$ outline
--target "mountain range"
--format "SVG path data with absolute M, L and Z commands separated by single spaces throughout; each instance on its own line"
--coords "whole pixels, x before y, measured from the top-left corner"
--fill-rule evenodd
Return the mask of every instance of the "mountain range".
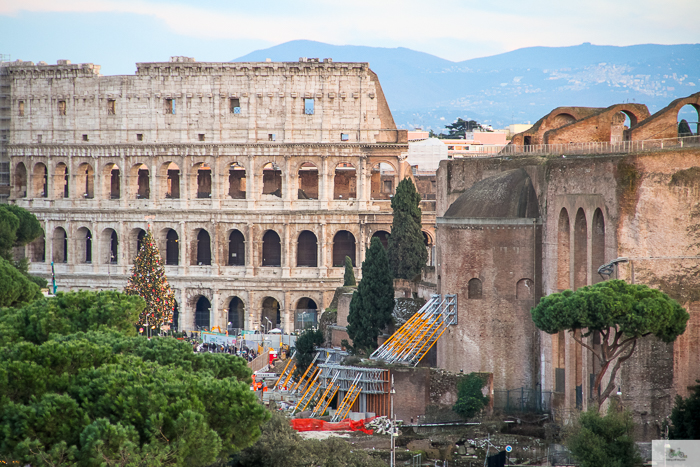
M 336 62 L 354 61 L 367 62 L 378 75 L 396 123 L 401 128 L 421 127 L 438 131 L 458 117 L 476 120 L 499 129 L 513 123 L 533 123 L 555 107 L 564 106 L 605 107 L 626 101 L 646 104 L 652 113 L 666 106 L 671 100 L 700 91 L 700 44 L 609 46 L 601 46 L 588 43 L 567 47 L 531 47 L 491 56 L 456 62 L 406 48 L 386 48 L 362 46 L 338 46 L 314 41 L 296 40 L 253 52 L 231 61 L 298 61 L 300 57 L 332 58 Z M 689 118 L 697 120 L 697 114 Z

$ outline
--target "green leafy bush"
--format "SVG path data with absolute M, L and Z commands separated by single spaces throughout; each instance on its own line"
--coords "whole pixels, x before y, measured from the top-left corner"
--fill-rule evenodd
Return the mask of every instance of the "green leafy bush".
M 471 418 L 480 412 L 489 401 L 489 397 L 483 395 L 482 390 L 485 384 L 484 378 L 480 375 L 476 373 L 471 373 L 460 380 L 458 384 L 458 397 L 457 401 L 453 407 L 454 412 L 466 418 Z

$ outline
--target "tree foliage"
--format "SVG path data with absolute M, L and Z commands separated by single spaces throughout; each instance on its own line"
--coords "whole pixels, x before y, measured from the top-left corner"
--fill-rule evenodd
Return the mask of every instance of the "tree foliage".
M 227 354 L 195 354 L 190 344 L 167 338 L 149 340 L 135 335 L 135 322 L 144 306 L 143 299 L 114 292 L 77 292 L 40 300 L 20 309 L 3 309 L 0 316 L 0 458 L 33 465 L 122 466 L 203 466 L 255 443 L 268 414 L 249 389 L 250 373 L 244 360 Z
M 387 465 L 380 460 L 373 458 L 360 449 L 354 448 L 344 440 L 334 437 L 323 440 L 304 440 L 296 431 L 291 428 L 287 419 L 281 415 L 275 413 L 263 428 L 261 437 L 254 445 L 233 456 L 230 462 L 219 466 L 227 465 L 233 467 L 304 467 L 311 466 L 334 467 L 379 467 Z
M 124 291 L 129 295 L 137 295 L 145 299 L 146 305 L 138 320 L 138 324 L 159 327 L 172 322 L 172 316 L 176 300 L 165 275 L 164 265 L 150 227 L 144 236 L 141 247 L 134 262 L 132 274 Z
M 597 410 L 593 409 L 581 414 L 580 419 L 567 438 L 566 443 L 571 452 L 581 463 L 581 467 L 633 467 L 642 465 L 642 460 L 632 435 L 633 423 L 631 413 L 619 411 L 616 404 L 610 404 L 606 416 L 601 416 Z
M 374 237 L 366 253 L 366 258 L 362 265 L 362 279 L 351 300 L 348 321 L 347 331 L 355 349 L 373 349 L 377 347 L 377 338 L 382 329 L 392 321 L 392 314 L 394 307 L 394 296 L 393 281 L 385 249 L 379 239 Z
M 31 242 L 42 235 L 43 231 L 39 222 L 35 216 L 25 209 L 14 205 L 0 205 L 0 257 L 12 261 L 12 248 L 15 246 L 23 246 Z
M 453 407 L 454 412 L 466 418 L 471 418 L 480 412 L 489 401 L 489 397 L 483 395 L 482 390 L 485 384 L 484 378 L 476 373 L 471 373 L 460 380 L 458 384 L 458 397 L 457 401 Z
M 0 257 L 0 314 L 2 314 L 2 307 L 12 307 L 21 306 L 41 297 L 41 292 L 39 286 L 31 281 L 27 276 L 23 274 L 4 258 Z
M 598 400 L 599 408 L 615 387 L 615 377 L 622 363 L 631 357 L 636 347 L 637 339 L 651 334 L 668 343 L 672 342 L 685 331 L 689 315 L 677 302 L 658 290 L 642 285 L 633 285 L 621 280 L 612 280 L 581 288 L 574 292 L 567 290 L 544 297 L 531 313 L 536 326 L 551 335 L 563 330 L 570 331 L 574 339 L 589 350 L 600 361 L 601 367 L 595 381 L 595 394 L 600 386 L 603 377 L 611 364 L 615 362 L 607 385 Z M 601 346 L 592 346 L 582 339 L 589 336 L 594 332 L 599 332 L 601 337 Z
M 676 396 L 675 403 L 670 418 L 671 425 L 669 431 L 669 439 L 700 440 L 700 384 L 692 387 L 690 396 L 684 399 L 680 395 Z M 700 379 L 696 382 L 700 383 Z
M 448 131 L 448 134 L 442 134 L 438 136 L 447 139 L 466 139 L 466 133 L 474 131 L 476 129 L 482 130 L 486 130 L 483 126 L 474 120 L 463 120 L 462 118 L 458 118 L 455 122 L 445 125 L 445 127 Z
M 684 137 L 693 136 L 693 133 L 688 122 L 684 119 L 683 119 L 679 122 L 678 129 L 678 136 L 680 137 Z
M 295 359 L 296 361 L 296 368 L 295 372 L 299 375 L 303 374 L 311 363 L 314 355 L 316 346 L 321 346 L 324 342 L 324 336 L 321 330 L 307 329 L 299 335 L 296 341 L 295 347 L 296 353 Z
M 391 269 L 394 277 L 412 280 L 415 276 L 420 274 L 427 261 L 427 252 L 421 227 L 422 213 L 420 207 L 421 198 L 410 178 L 405 178 L 398 184 L 395 195 L 392 199 L 391 204 L 393 211 L 393 218 L 391 234 L 388 240 L 388 248 L 387 252 Z
M 356 286 L 356 281 L 353 268 L 352 261 L 350 257 L 346 256 L 345 259 L 344 286 Z

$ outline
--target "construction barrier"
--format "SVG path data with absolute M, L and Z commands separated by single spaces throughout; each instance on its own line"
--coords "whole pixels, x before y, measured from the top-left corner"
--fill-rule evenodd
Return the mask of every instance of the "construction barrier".
M 316 419 L 292 419 L 290 423 L 293 429 L 300 432 L 311 431 L 361 431 L 367 434 L 373 434 L 373 430 L 365 428 L 365 425 L 373 420 L 373 418 L 368 419 L 363 419 L 356 421 L 348 419 L 335 423 L 328 422 Z

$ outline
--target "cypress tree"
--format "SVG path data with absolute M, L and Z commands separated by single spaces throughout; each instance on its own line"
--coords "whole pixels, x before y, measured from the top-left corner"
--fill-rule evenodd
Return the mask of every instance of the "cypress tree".
M 392 321 L 392 315 L 394 307 L 394 296 L 393 281 L 387 258 L 386 252 L 379 239 L 374 237 L 366 254 L 366 258 L 362 265 L 362 277 L 358 289 L 354 292 L 349 311 L 347 331 L 356 349 L 364 349 L 369 350 L 377 347 L 377 338 L 382 329 Z
M 356 281 L 353 268 L 352 261 L 350 257 L 346 256 L 345 261 L 344 286 L 356 286 Z
M 684 137 L 693 136 L 693 133 L 688 122 L 684 119 L 683 119 L 679 122 L 678 131 L 678 136 L 680 137 Z
M 393 211 L 393 218 L 391 234 L 388 240 L 388 255 L 390 267 L 394 277 L 411 280 L 421 273 L 422 268 L 426 265 L 428 257 L 421 228 L 421 221 L 422 213 L 419 205 L 421 198 L 411 179 L 406 178 L 398 184 L 395 195 L 392 199 L 391 204 Z

